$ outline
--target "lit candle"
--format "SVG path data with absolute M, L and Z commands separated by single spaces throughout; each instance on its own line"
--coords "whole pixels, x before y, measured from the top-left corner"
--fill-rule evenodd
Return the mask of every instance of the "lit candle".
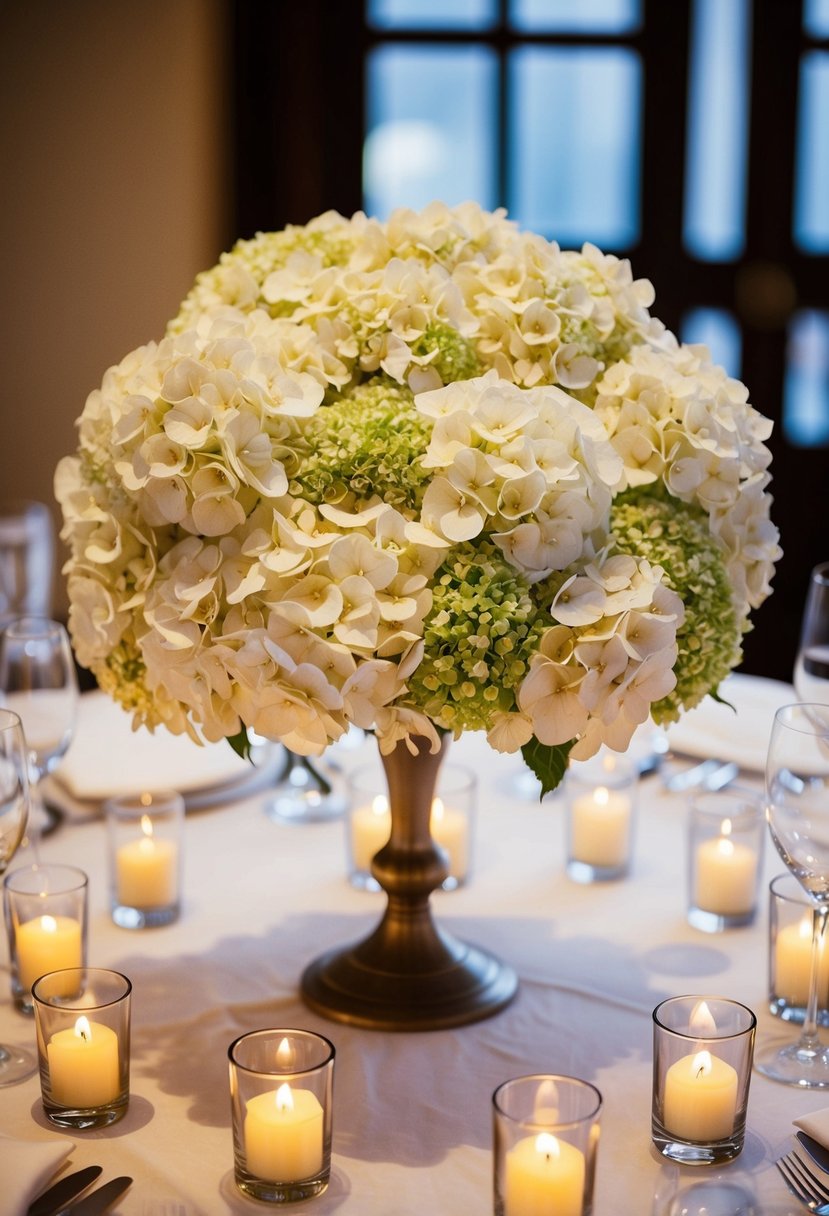
M 387 797 L 378 794 L 370 805 L 359 807 L 352 813 L 350 823 L 352 857 L 355 870 L 361 873 L 369 872 L 372 858 L 389 840 L 391 829 L 391 817 Z
M 77 1018 L 75 1026 L 55 1033 L 47 1044 L 47 1056 L 51 1097 L 56 1104 L 68 1108 L 89 1109 L 101 1106 L 118 1098 L 120 1093 L 120 1073 L 117 1035 L 109 1026 L 89 1021 L 84 1015 Z
M 466 877 L 469 861 L 469 826 L 467 816 L 459 810 L 445 807 L 441 798 L 435 798 L 432 804 L 430 830 L 435 843 L 442 847 L 448 854 L 450 876 L 461 882 Z
M 571 808 L 571 850 L 573 859 L 598 868 L 612 868 L 624 866 L 628 859 L 631 807 L 631 799 L 624 793 L 600 786 L 590 792 L 574 799 Z
M 811 969 L 811 959 L 813 924 L 811 915 L 807 913 L 798 923 L 787 925 L 779 929 L 776 935 L 774 947 L 775 955 L 774 980 L 776 996 L 784 998 L 793 1005 L 805 1006 L 808 999 Z M 829 954 L 824 950 L 819 957 L 818 982 L 819 1008 L 829 1008 Z
M 293 1089 L 286 1081 L 276 1090 L 258 1095 L 247 1101 L 243 1132 L 247 1167 L 250 1173 L 260 1179 L 277 1182 L 294 1182 L 313 1177 L 321 1168 L 323 1160 L 323 1109 L 315 1094 L 306 1089 Z
M 582 1216 L 584 1195 L 585 1169 L 585 1155 L 577 1148 L 547 1132 L 519 1140 L 505 1155 L 503 1194 L 505 1216 L 541 1216 L 545 1213 L 553 1213 L 557 1216 Z
M 124 906 L 144 909 L 166 906 L 175 903 L 177 894 L 177 847 L 175 841 L 157 838 L 153 833 L 152 821 L 148 815 L 141 815 L 142 836 L 119 846 L 116 855 L 116 889 L 118 902 Z
M 696 1142 L 713 1142 L 727 1137 L 733 1130 L 737 1104 L 738 1076 L 735 1068 L 704 1049 L 678 1059 L 666 1072 L 663 1099 L 663 1122 L 667 1132 L 682 1140 Z M 706 1034 L 716 1033 L 716 1024 L 706 1001 L 700 1001 L 692 1010 L 689 1029 Z
M 15 937 L 19 982 L 22 989 L 28 992 L 39 977 L 49 972 L 82 966 L 82 942 L 80 922 L 72 917 L 43 915 L 16 926 Z
M 754 909 L 758 858 L 753 849 L 731 838 L 732 825 L 728 818 L 722 821 L 719 837 L 705 841 L 699 845 L 696 854 L 694 903 L 697 908 L 723 916 L 736 916 L 748 914 Z

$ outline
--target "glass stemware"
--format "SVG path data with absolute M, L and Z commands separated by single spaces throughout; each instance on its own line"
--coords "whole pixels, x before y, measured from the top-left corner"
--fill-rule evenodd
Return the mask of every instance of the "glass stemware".
M 802 625 L 800 641 L 795 665 L 794 684 L 799 699 L 805 703 L 821 703 L 829 706 L 829 561 L 818 565 L 812 570 Z M 829 722 L 829 711 L 825 711 L 825 717 Z
M 78 700 L 78 685 L 74 659 L 66 630 L 59 622 L 39 617 L 19 617 L 9 623 L 0 637 L 0 695 L 5 706 L 18 714 L 23 724 L 29 749 L 33 807 L 32 818 L 35 833 L 44 817 L 40 802 L 39 785 L 43 777 L 55 768 L 67 750 L 73 736 Z
M 28 748 L 20 718 L 13 712 L 0 708 L 0 875 L 6 870 L 23 837 L 27 822 L 30 800 Z M 16 1083 L 32 1074 L 37 1066 L 35 1055 L 27 1050 L 0 1044 L 0 1086 Z
M 829 1088 L 829 1048 L 822 1044 L 818 1035 L 819 965 L 826 943 L 826 930 L 829 917 L 829 719 L 825 716 L 827 706 L 806 703 L 783 706 L 775 715 L 767 754 L 766 775 L 767 818 L 772 839 L 783 861 L 808 895 L 813 909 L 813 923 L 809 994 L 800 1039 L 781 1048 L 773 1043 L 756 1054 L 755 1063 L 759 1071 L 772 1079 L 803 1088 Z

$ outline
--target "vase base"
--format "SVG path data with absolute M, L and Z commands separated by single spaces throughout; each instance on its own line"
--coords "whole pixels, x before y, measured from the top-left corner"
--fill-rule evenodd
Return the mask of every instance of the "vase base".
M 311 1009 L 329 1019 L 363 1028 L 406 1032 L 444 1029 L 464 1025 L 493 1016 L 506 1006 L 516 994 L 518 982 L 513 970 L 485 951 L 441 933 L 440 938 L 446 953 L 442 963 L 430 969 L 402 972 L 365 958 L 364 943 L 328 952 L 310 964 L 302 974 L 301 996 Z

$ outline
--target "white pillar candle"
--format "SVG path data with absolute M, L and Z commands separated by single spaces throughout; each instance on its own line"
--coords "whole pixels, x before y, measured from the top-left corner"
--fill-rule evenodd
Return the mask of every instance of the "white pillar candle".
M 711 1143 L 723 1139 L 733 1132 L 737 1104 L 738 1076 L 734 1067 L 705 1050 L 679 1058 L 666 1072 L 663 1099 L 663 1122 L 666 1132 L 684 1141 Z
M 321 1169 L 323 1158 L 323 1109 L 315 1094 L 309 1090 L 291 1088 L 287 1082 L 277 1089 L 256 1096 L 247 1101 L 243 1132 L 247 1167 L 250 1173 L 263 1180 L 278 1182 L 295 1182 L 312 1177 Z
M 722 821 L 720 837 L 703 841 L 696 850 L 694 905 L 699 909 L 723 916 L 737 916 L 751 913 L 755 903 L 758 857 L 754 850 L 731 838 L 731 823 L 728 819 Z
M 631 807 L 631 799 L 627 794 L 601 786 L 574 799 L 571 808 L 571 853 L 574 860 L 600 868 L 613 868 L 625 865 L 628 859 Z
M 39 977 L 49 972 L 82 966 L 82 939 L 80 922 L 72 917 L 43 915 L 18 925 L 15 932 L 15 941 L 20 987 L 28 992 Z
M 51 1098 L 58 1105 L 69 1108 L 88 1109 L 102 1106 L 117 1099 L 120 1093 L 120 1076 L 118 1038 L 114 1031 L 106 1025 L 88 1021 L 85 1016 L 79 1016 L 74 1027 L 56 1032 L 47 1045 L 47 1057 Z
M 128 907 L 144 909 L 167 906 L 176 902 L 177 895 L 177 880 L 178 852 L 176 843 L 171 840 L 159 838 L 153 834 L 152 822 L 149 816 L 144 815 L 141 820 L 142 830 L 141 836 L 120 846 L 116 853 L 116 895 L 119 903 Z
M 460 810 L 445 806 L 440 798 L 435 798 L 432 803 L 430 827 L 433 840 L 447 852 L 449 863 L 449 874 L 460 882 L 466 877 L 469 863 L 469 828 L 468 817 Z
M 582 1216 L 585 1178 L 585 1156 L 578 1148 L 548 1133 L 521 1139 L 506 1153 L 504 1163 L 503 1199 L 505 1216 L 544 1216 L 548 1213 L 558 1216 Z
M 389 840 L 391 829 L 391 816 L 388 801 L 384 795 L 377 795 L 370 805 L 357 808 L 352 814 L 350 821 L 351 847 L 354 869 L 360 873 L 369 872 L 372 858 Z
M 784 998 L 793 1005 L 805 1006 L 808 999 L 811 970 L 811 957 L 813 928 L 811 915 L 807 913 L 799 922 L 781 927 L 777 932 L 774 947 L 774 979 L 775 995 Z M 819 1008 L 829 1008 L 829 953 L 824 949 L 819 958 L 818 977 Z

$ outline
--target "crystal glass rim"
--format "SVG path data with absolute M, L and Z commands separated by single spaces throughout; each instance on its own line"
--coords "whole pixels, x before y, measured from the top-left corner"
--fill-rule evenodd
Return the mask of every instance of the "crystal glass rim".
M 829 560 L 816 565 L 813 569 L 811 575 L 811 579 L 824 585 L 829 585 Z
M 765 801 L 761 792 L 736 785 L 729 785 L 727 789 L 716 791 L 703 791 L 691 796 L 689 806 L 696 813 L 719 820 L 729 818 L 734 826 L 742 826 L 744 822 L 753 824 L 764 815 Z M 752 804 L 732 813 L 713 809 L 718 802 L 727 803 L 733 800 Z
M 266 1078 L 275 1078 L 281 1076 L 300 1076 L 321 1070 L 335 1059 L 336 1049 L 333 1043 L 324 1035 L 318 1032 L 289 1027 L 265 1028 L 244 1033 L 232 1041 L 228 1048 L 228 1059 L 235 1068 L 248 1075 Z M 254 1068 L 240 1062 L 234 1054 L 239 1044 L 246 1040 L 267 1036 L 275 1037 L 280 1035 L 284 1037 L 291 1035 L 312 1039 L 326 1045 L 327 1055 L 317 1063 L 306 1067 L 283 1070 L 265 1070 Z
M 667 1033 L 691 1043 L 703 1040 L 722 1042 L 737 1040 L 756 1028 L 757 1022 L 756 1014 L 750 1008 L 742 1003 L 731 998 L 713 995 L 686 994 L 667 998 L 655 1007 L 652 1014 L 654 1024 Z M 659 1018 L 660 1011 L 666 1006 L 680 1001 L 709 1002 L 715 1001 L 737 1007 L 749 1015 L 749 1024 L 734 1033 L 719 1033 L 715 1027 L 714 1032 L 701 1033 L 697 1035 L 668 1026 Z
M 827 704 L 819 702 L 793 702 L 782 706 L 777 709 L 774 716 L 774 722 L 787 729 L 811 738 L 823 738 L 829 736 L 829 724 L 826 724 Z M 802 711 L 802 721 L 790 721 L 791 711 Z M 815 720 L 809 715 L 809 710 L 817 710 Z
M 512 1123 L 531 1124 L 532 1120 L 518 1118 L 506 1111 L 501 1103 L 501 1096 L 508 1087 L 526 1082 L 536 1082 L 540 1084 L 546 1081 L 551 1081 L 556 1084 L 564 1082 L 573 1087 L 592 1092 L 596 1100 L 595 1105 L 583 1115 L 576 1118 L 557 1120 L 554 1124 L 544 1125 L 558 1129 L 575 1128 L 598 1117 L 602 1111 L 603 1097 L 600 1090 L 592 1083 L 583 1079 L 566 1074 L 534 1073 L 507 1079 L 496 1087 L 492 1095 L 492 1103 L 496 1112 Z
M 37 639 L 59 636 L 65 632 L 64 626 L 59 622 L 51 618 L 34 614 L 22 614 L 13 618 L 4 628 L 3 632 L 16 640 L 24 636 L 30 636 Z
M 771 895 L 786 902 L 799 904 L 810 911 L 814 910 L 814 903 L 799 882 L 795 875 L 789 871 L 775 876 L 769 881 L 769 890 Z M 790 880 L 794 888 L 791 893 L 781 890 L 778 884 Z
M 99 1001 L 92 1005 L 76 1005 L 69 1003 L 68 999 L 58 1007 L 62 1010 L 86 1013 L 93 1009 L 104 1009 L 118 1004 L 131 994 L 132 988 L 132 982 L 126 975 L 113 969 L 88 967 L 57 969 L 39 977 L 32 986 L 32 996 L 43 1005 L 53 1009 L 50 998 L 43 996 L 37 991 L 45 980 L 57 975 L 78 975 L 115 977 L 123 981 L 124 989 L 121 993 L 108 999 Z
M 19 728 L 23 729 L 22 721 L 19 715 L 15 712 L 4 707 L 0 707 L 0 731 L 10 729 Z
M 180 791 L 170 788 L 140 791 L 110 796 L 105 802 L 104 807 L 105 811 L 110 809 L 116 814 L 123 812 L 129 814 L 138 813 L 151 815 L 172 812 L 178 809 L 184 809 L 184 798 Z M 151 799 L 149 803 L 141 802 L 144 797 Z
M 32 865 L 22 866 L 9 871 L 5 876 L 3 886 L 16 894 L 33 896 L 44 895 L 65 895 L 89 885 L 89 879 L 88 874 L 76 866 L 62 863 L 33 863 Z M 78 879 L 73 886 L 61 887 L 59 891 L 50 891 L 26 890 L 16 885 L 13 880 L 24 875 L 33 875 L 46 870 L 53 872 L 60 872 L 76 875 Z

